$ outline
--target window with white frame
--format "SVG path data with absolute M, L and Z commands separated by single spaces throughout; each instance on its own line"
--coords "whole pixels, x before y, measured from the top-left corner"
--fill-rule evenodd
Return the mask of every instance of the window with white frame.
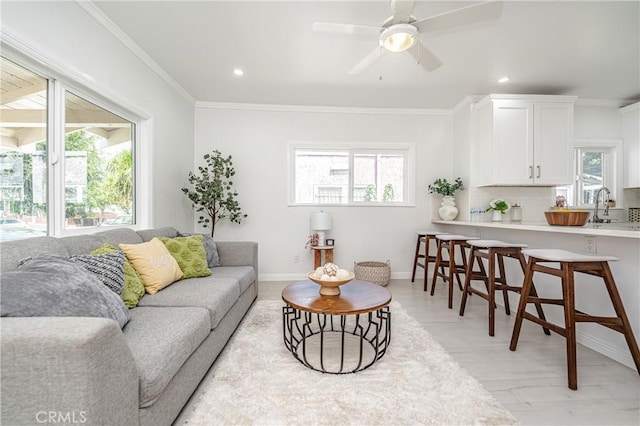
M 2 117 L 0 129 L 2 138 L 0 156 L 0 217 L 18 219 L 17 225 L 0 227 L 0 240 L 18 239 L 41 235 L 58 235 L 67 230 L 117 224 L 120 217 L 128 217 L 128 224 L 135 224 L 135 158 L 134 153 L 136 129 L 135 118 L 126 118 L 118 106 L 91 100 L 92 93 L 69 87 L 57 79 L 45 76 L 6 58 L 0 57 L 2 71 L 1 100 Z
M 414 173 L 414 146 L 410 144 L 397 145 L 357 144 L 346 144 L 339 147 L 327 144 L 291 144 L 289 156 L 290 160 L 290 205 L 388 205 L 393 206 L 414 204 L 414 189 L 412 184 Z
M 621 141 L 582 140 L 576 142 L 574 149 L 574 160 L 575 180 L 574 184 L 556 188 L 556 195 L 563 195 L 570 206 L 581 207 L 590 207 L 595 205 L 597 192 L 603 187 L 608 188 L 610 192 L 609 199 L 614 200 L 620 195 L 618 181 L 621 170 L 619 165 L 620 157 Z

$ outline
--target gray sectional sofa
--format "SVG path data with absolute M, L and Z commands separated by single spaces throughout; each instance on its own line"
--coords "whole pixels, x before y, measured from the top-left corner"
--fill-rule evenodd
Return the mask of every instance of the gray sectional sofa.
M 0 319 L 1 373 L 1 424 L 77 423 L 103 425 L 170 425 L 178 415 L 229 339 L 257 296 L 258 288 L 258 248 L 255 242 L 221 242 L 216 242 L 221 265 L 213 269 L 210 277 L 183 279 L 153 295 L 146 294 L 135 308 L 129 309 L 130 319 L 122 330 L 113 319 L 93 317 L 4 317 Z M 175 237 L 179 233 L 174 227 L 137 231 L 127 228 L 119 228 L 87 235 L 57 238 L 41 237 L 0 243 L 0 266 L 3 272 L 16 269 L 21 259 L 41 253 L 65 256 L 89 253 L 106 242 L 116 246 L 120 243 L 136 244 L 148 241 L 155 237 Z

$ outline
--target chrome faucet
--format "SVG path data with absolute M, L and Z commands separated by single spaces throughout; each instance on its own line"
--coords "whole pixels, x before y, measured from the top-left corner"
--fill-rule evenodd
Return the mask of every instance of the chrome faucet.
M 610 194 L 610 190 L 604 186 L 597 191 L 595 198 L 595 206 L 594 213 L 592 221 L 594 223 L 601 223 L 610 222 L 610 218 L 606 220 L 599 217 L 598 215 L 599 201 L 601 197 L 601 193 L 605 191 L 605 197 L 603 197 L 603 203 L 604 207 L 603 216 L 608 216 L 609 212 L 609 207 L 608 202 Z

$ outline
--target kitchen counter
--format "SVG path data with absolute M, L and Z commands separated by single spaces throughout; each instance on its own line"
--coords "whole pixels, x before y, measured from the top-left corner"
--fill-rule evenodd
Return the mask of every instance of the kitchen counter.
M 635 222 L 631 223 L 620 223 L 598 224 L 589 223 L 583 226 L 553 226 L 549 225 L 545 222 L 523 222 L 519 223 L 504 221 L 506 222 L 482 222 L 460 221 L 456 220 L 452 221 L 435 220 L 431 222 L 435 224 L 466 226 L 476 228 L 485 228 L 508 229 L 527 231 L 586 235 L 597 236 L 631 238 L 640 239 L 640 223 Z

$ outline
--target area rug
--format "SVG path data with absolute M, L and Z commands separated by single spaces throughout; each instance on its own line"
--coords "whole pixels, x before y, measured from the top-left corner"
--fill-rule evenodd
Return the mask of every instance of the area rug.
M 185 416 L 179 424 L 192 425 L 418 425 L 502 425 L 517 424 L 516 419 L 472 377 L 396 302 L 391 303 L 391 343 L 384 357 L 366 370 L 352 374 L 324 374 L 305 367 L 286 350 L 283 342 L 282 301 L 257 301 L 217 361 L 195 396 L 196 400 L 190 415 Z

